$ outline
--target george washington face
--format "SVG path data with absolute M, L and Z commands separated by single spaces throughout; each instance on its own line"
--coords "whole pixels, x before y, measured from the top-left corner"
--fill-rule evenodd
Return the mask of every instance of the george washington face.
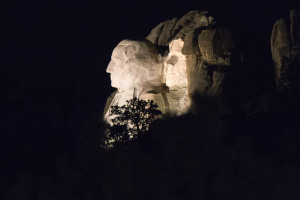
M 161 84 L 161 78 L 162 62 L 159 55 L 156 51 L 155 47 L 149 42 L 141 41 L 124 40 L 120 42 L 114 50 L 112 54 L 111 60 L 108 66 L 106 71 L 111 74 L 111 81 L 112 87 L 118 88 L 119 91 L 124 91 L 128 89 L 132 88 L 136 86 L 142 87 L 146 87 L 157 86 Z

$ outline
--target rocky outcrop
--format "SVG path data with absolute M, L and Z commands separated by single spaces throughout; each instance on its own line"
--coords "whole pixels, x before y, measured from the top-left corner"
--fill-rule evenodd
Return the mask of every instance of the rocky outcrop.
M 233 37 L 231 30 L 225 27 L 217 27 L 212 28 L 203 30 L 198 36 L 198 44 L 200 55 L 194 54 L 188 56 L 188 62 L 192 64 L 189 64 L 187 66 L 190 70 L 189 76 L 189 80 L 191 80 L 190 87 L 190 94 L 193 94 L 195 91 L 203 93 L 207 93 L 213 95 L 222 95 L 223 85 L 227 83 L 224 82 L 228 71 L 233 70 L 233 66 L 238 65 L 238 63 L 234 63 L 234 49 L 235 47 Z M 198 73 L 196 76 L 195 72 Z
M 272 58 L 274 62 L 275 66 L 275 79 L 279 90 L 285 87 L 289 84 L 286 76 L 288 76 L 287 73 L 291 72 L 291 67 L 287 67 L 291 64 L 288 63 L 294 63 L 296 59 L 299 59 L 300 49 L 300 13 L 299 9 L 291 9 L 289 19 L 282 18 L 275 22 L 272 30 L 271 39 L 271 46 Z
M 177 21 L 173 19 L 172 22 L 176 22 L 170 36 L 170 26 L 165 29 L 161 27 L 168 26 L 166 22 L 159 25 L 153 29 L 146 39 L 157 45 L 166 45 L 175 39 L 180 38 L 184 40 L 184 44 L 182 50 L 181 49 L 182 54 L 186 56 L 186 62 L 188 86 L 189 95 L 191 95 L 195 92 L 199 92 L 214 95 L 220 95 L 222 94 L 224 82 L 227 75 L 228 70 L 232 70 L 233 67 L 238 65 L 237 59 L 232 59 L 239 57 L 235 53 L 235 45 L 232 31 L 227 27 L 219 26 L 209 14 L 207 11 L 200 11 L 196 10 L 190 12 Z M 167 33 L 163 32 L 167 29 Z M 169 37 L 161 37 L 165 35 Z M 160 40 L 154 39 L 156 38 L 160 38 Z
M 285 113 L 286 111 L 293 112 L 298 112 L 300 108 L 300 92 L 299 94 L 300 86 L 300 25 L 299 27 L 300 19 L 300 13 L 299 9 L 291 9 L 289 19 L 284 18 L 280 19 L 274 24 L 271 37 L 271 43 L 272 57 L 274 62 L 277 87 L 278 95 L 278 101 L 279 107 L 282 113 Z
M 278 81 L 280 76 L 280 72 L 282 68 L 283 63 L 281 62 L 285 59 L 283 58 L 289 58 L 290 56 L 291 44 L 290 31 L 289 33 L 287 22 L 283 19 L 279 19 L 274 25 L 272 31 L 271 40 L 271 44 L 272 58 L 274 62 L 275 66 L 275 78 L 278 86 Z
M 107 72 L 111 74 L 111 86 L 118 89 L 108 98 L 104 113 L 105 118 L 108 122 L 114 116 L 110 116 L 110 107 L 116 105 L 121 106 L 126 104 L 126 101 L 135 97 L 144 100 L 154 100 L 162 112 L 167 113 L 172 113 L 178 115 L 187 112 L 189 107 L 189 97 L 187 91 L 186 58 L 181 52 L 183 45 L 183 41 L 180 39 L 174 40 L 169 44 L 169 54 L 165 56 L 159 54 L 154 44 L 153 44 L 146 40 L 144 41 L 139 41 L 125 40 L 119 43 L 112 53 L 111 61 L 107 68 Z
M 181 38 L 185 40 L 186 42 L 187 37 L 191 37 L 190 33 L 199 28 L 203 27 L 207 27 L 210 25 L 214 24 L 213 17 L 209 16 L 207 11 L 203 11 L 195 10 L 188 13 L 178 20 L 177 18 L 170 20 L 164 22 L 155 27 L 151 32 L 146 38 L 148 40 L 154 44 L 160 45 L 163 46 L 167 46 L 172 40 Z
M 155 27 L 147 37 L 145 41 L 138 41 L 124 40 L 115 48 L 112 55 L 112 59 L 107 69 L 107 73 L 111 73 L 112 87 L 119 89 L 112 99 L 108 103 L 105 115 L 108 119 L 110 105 L 124 105 L 128 99 L 135 97 L 142 99 L 153 99 L 159 106 L 160 110 L 178 115 L 182 114 L 188 111 L 191 102 L 190 98 L 195 92 L 217 96 L 222 95 L 224 86 L 228 78 L 228 72 L 234 70 L 234 66 L 238 66 L 239 62 L 239 57 L 235 52 L 235 44 L 232 31 L 228 28 L 217 24 L 207 11 L 194 10 L 188 13 L 180 19 L 176 18 L 164 22 Z M 169 47 L 168 51 L 161 52 L 162 47 Z

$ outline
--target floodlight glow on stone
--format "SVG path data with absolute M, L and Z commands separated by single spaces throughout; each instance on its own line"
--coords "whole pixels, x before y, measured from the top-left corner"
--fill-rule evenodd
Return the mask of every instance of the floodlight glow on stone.
M 148 41 L 140 41 L 124 40 L 117 45 L 117 46 L 113 51 L 111 59 L 106 71 L 111 74 L 111 85 L 118 89 L 109 107 L 116 105 L 121 106 L 126 104 L 126 100 L 129 100 L 135 97 L 144 100 L 153 100 L 158 104 L 158 108 L 163 112 L 170 112 L 179 115 L 186 111 L 189 104 L 185 102 L 188 97 L 187 90 L 186 61 L 185 57 L 181 52 L 183 45 L 183 40 L 181 39 L 172 41 L 169 46 L 170 52 L 168 56 L 164 57 L 161 56 L 154 45 Z M 109 115 L 109 108 L 105 114 L 105 120 L 109 122 L 114 117 Z

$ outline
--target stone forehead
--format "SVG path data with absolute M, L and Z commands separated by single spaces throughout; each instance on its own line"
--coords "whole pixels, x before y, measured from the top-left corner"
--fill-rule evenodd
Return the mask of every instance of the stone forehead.
M 148 48 L 146 42 L 142 41 L 126 40 L 121 41 L 119 44 L 118 44 L 116 48 L 119 48 L 125 52 L 126 51 L 128 47 L 134 47 L 136 52 L 139 52 L 140 49 L 147 50 Z
M 169 46 L 169 50 L 172 51 L 181 51 L 182 47 L 183 49 L 184 41 L 180 38 L 176 40 L 174 40 L 171 42 L 170 42 Z
M 124 40 L 123 40 L 115 47 L 112 57 L 127 58 L 134 58 L 153 57 L 153 58 L 157 56 L 160 53 L 158 53 L 156 48 L 151 42 L 147 41 Z

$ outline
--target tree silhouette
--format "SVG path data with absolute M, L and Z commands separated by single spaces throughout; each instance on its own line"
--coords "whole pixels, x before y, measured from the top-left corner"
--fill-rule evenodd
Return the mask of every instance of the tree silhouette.
M 134 98 L 126 101 L 126 105 L 120 106 L 112 106 L 110 116 L 116 116 L 111 120 L 113 124 L 107 128 L 106 135 L 106 141 L 123 142 L 127 142 L 135 139 L 145 134 L 149 129 L 149 125 L 154 121 L 159 118 L 163 116 L 162 112 L 158 109 L 158 105 L 152 100 L 142 100 Z

